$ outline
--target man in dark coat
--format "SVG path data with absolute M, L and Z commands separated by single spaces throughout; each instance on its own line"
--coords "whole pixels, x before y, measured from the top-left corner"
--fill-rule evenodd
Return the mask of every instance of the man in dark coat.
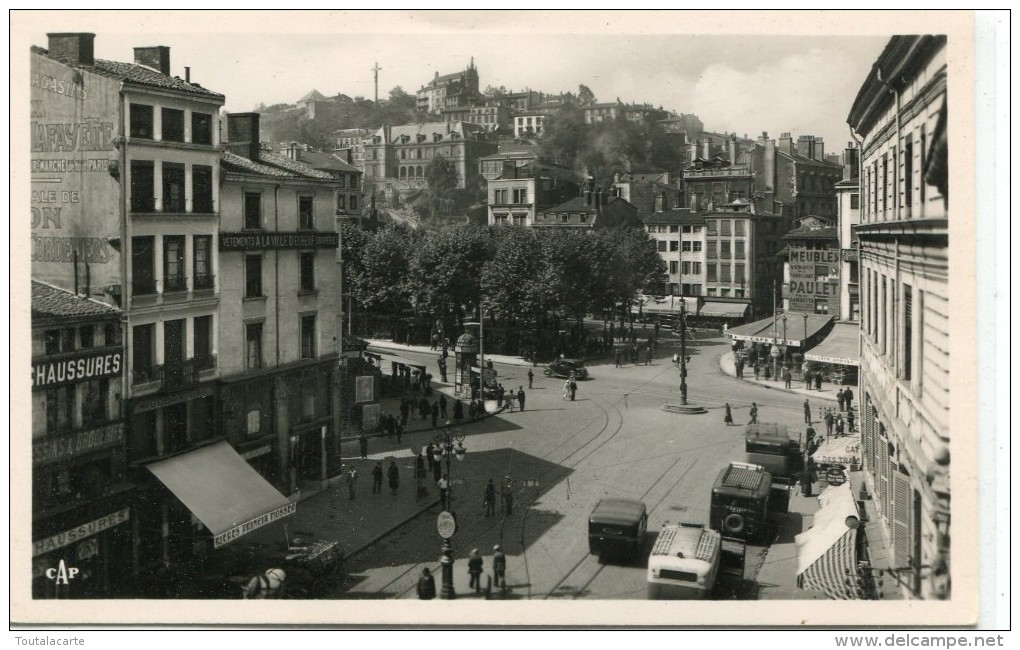
M 431 410 L 429 402 L 427 398 L 423 396 L 419 402 L 419 410 L 421 417 L 423 421 L 427 419 L 429 414 Z
M 449 418 L 447 410 L 447 406 L 448 402 L 444 393 L 440 393 L 439 404 L 440 411 L 440 415 L 445 421 Z
M 505 577 L 506 569 L 506 557 L 502 550 L 500 545 L 495 545 L 493 549 L 494 550 L 493 563 L 494 586 L 501 587 L 505 587 L 506 585 Z
M 826 435 L 831 436 L 833 432 L 834 417 L 831 410 L 827 410 L 825 414 L 824 419 L 826 426 Z
M 757 423 L 758 409 L 756 403 L 752 402 L 749 413 L 750 423 L 753 424 Z
M 576 394 L 577 390 L 577 384 L 575 379 L 571 378 L 570 381 L 570 385 L 569 389 L 570 393 L 570 401 L 575 401 Z
M 363 433 L 359 437 L 359 445 L 360 449 L 361 459 L 367 459 L 368 455 L 368 442 L 367 438 Z
M 520 386 L 517 393 L 517 398 L 519 405 L 520 411 L 523 411 L 525 407 L 525 403 L 526 399 L 525 393 L 523 390 L 523 386 Z
M 487 485 L 486 484 L 483 500 L 483 504 L 485 508 L 485 517 L 494 516 L 495 511 L 496 493 L 496 489 L 492 479 L 490 478 Z
M 512 481 L 509 475 L 505 477 L 505 481 L 501 489 L 501 494 L 503 502 L 503 507 L 504 515 L 508 516 L 512 515 L 513 509 L 513 502 Z
M 837 391 L 836 396 L 838 407 L 841 412 L 845 410 L 845 395 L 842 389 Z
M 483 559 L 479 554 L 478 548 L 471 550 L 468 560 L 468 572 L 470 577 L 469 588 L 474 588 L 476 593 L 480 593 L 480 577 L 483 572 Z
M 454 420 L 459 424 L 463 419 L 464 415 L 463 406 L 462 402 L 459 400 L 454 400 L 453 414 Z
M 438 419 L 440 413 L 440 409 L 439 402 L 437 401 L 432 404 L 431 409 L 431 424 L 434 429 L 437 425 Z
M 388 480 L 392 495 L 396 495 L 399 485 L 399 470 L 396 464 L 395 460 L 391 460 L 388 470 Z
M 849 433 L 854 433 L 856 429 L 855 426 L 855 418 L 854 413 L 851 409 L 847 414 L 847 427 Z
M 406 427 L 409 417 L 410 407 L 408 399 L 405 397 L 401 399 L 400 405 L 400 409 L 401 421 L 402 425 Z
M 848 387 L 844 387 L 844 397 L 846 405 L 846 408 L 848 411 L 852 409 L 853 395 L 852 391 Z
M 436 595 L 435 580 L 428 568 L 423 568 L 417 587 L 417 592 L 419 599 L 426 600 L 434 599 Z
M 373 483 L 372 490 L 372 494 L 381 493 L 383 482 L 383 471 L 381 462 L 377 462 L 372 471 Z
M 823 376 L 821 372 L 816 372 L 814 375 L 814 381 L 816 390 L 821 391 L 822 384 L 823 380 Z
M 803 405 L 804 411 L 804 420 L 806 424 L 811 424 L 811 414 L 809 402 L 806 398 Z
M 529 390 L 532 389 L 533 385 L 533 381 L 534 375 L 533 371 L 529 368 L 527 375 L 528 376 Z

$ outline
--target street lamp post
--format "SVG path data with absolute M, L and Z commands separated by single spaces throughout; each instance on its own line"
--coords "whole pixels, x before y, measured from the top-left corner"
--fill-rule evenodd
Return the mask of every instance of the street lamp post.
M 686 378 L 687 374 L 686 363 L 686 308 L 685 310 L 686 301 L 681 295 L 680 306 L 680 369 L 680 386 L 681 406 L 687 406 L 687 389 Z
M 787 342 L 787 316 L 785 312 L 782 318 L 783 324 L 783 361 L 785 366 L 788 360 L 788 349 L 789 345 Z
M 441 533 L 444 539 L 442 548 L 441 569 L 441 598 L 453 600 L 456 596 L 453 581 L 453 570 L 454 566 L 453 549 L 451 540 L 456 531 L 455 515 L 452 511 L 452 497 L 451 456 L 456 456 L 458 461 L 463 461 L 467 449 L 463 445 L 464 435 L 454 433 L 451 429 L 451 423 L 447 420 L 442 431 L 436 434 L 435 439 L 437 445 L 433 456 L 437 462 L 441 462 L 444 454 L 446 458 L 446 482 L 445 509 L 440 514 L 438 520 Z M 444 522 L 453 521 L 452 527 L 445 535 L 443 531 Z

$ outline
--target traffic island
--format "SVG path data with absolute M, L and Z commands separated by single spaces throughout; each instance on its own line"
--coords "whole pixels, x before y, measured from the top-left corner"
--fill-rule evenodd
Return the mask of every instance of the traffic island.
M 707 409 L 705 407 L 698 405 L 685 405 L 669 404 L 667 403 L 662 405 L 662 410 L 671 413 L 683 414 L 687 415 L 694 414 L 702 414 L 707 413 Z

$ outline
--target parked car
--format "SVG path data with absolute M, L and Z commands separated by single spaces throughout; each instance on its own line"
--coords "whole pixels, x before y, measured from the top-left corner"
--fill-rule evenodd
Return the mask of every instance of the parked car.
M 588 373 L 583 361 L 575 359 L 557 359 L 548 365 L 544 372 L 546 376 L 555 377 L 568 378 L 572 376 L 576 379 L 588 379 Z

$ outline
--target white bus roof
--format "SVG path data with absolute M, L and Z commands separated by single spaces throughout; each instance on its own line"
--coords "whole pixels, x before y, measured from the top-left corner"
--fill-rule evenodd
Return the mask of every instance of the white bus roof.
M 665 524 L 661 530 L 652 550 L 649 560 L 649 566 L 667 566 L 677 568 L 688 566 L 690 571 L 699 574 L 703 572 L 706 563 L 711 564 L 718 553 L 721 545 L 721 536 L 719 532 L 708 529 L 700 525 L 684 524 Z

